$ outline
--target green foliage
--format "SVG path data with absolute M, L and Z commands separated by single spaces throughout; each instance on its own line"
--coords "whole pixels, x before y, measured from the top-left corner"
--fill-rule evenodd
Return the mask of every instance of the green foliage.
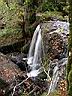
M 21 8 L 18 6 L 16 2 L 15 3 L 11 3 L 9 4 L 10 8 L 7 7 L 6 3 L 2 1 L 1 3 L 0 1 L 0 16 L 2 17 L 2 21 L 6 24 L 5 25 L 4 29 L 0 29 L 0 37 L 3 36 L 7 34 L 8 36 L 13 34 L 16 33 L 23 31 L 22 30 L 19 25 L 18 22 L 19 21 L 21 20 L 21 16 L 22 16 L 21 12 L 23 12 Z M 20 9 L 21 9 L 21 10 L 20 11 Z
M 50 96 L 60 96 L 58 91 L 56 90 L 49 95 Z
M 44 3 L 42 5 L 42 10 L 43 12 L 48 11 L 54 11 L 55 10 L 54 5 L 54 3 L 53 5 L 51 1 L 50 3 L 48 2 Z
M 47 12 L 51 11 L 57 11 L 63 13 L 63 17 L 64 16 L 68 15 L 69 11 L 69 4 L 68 3 L 60 2 L 55 2 L 54 0 L 50 2 L 48 1 L 41 4 L 41 5 L 38 9 L 38 11 L 43 12 L 49 11 Z
M 45 12 L 39 15 L 41 16 L 39 17 L 40 16 L 36 17 L 41 19 L 42 20 L 47 20 L 47 21 L 51 18 L 55 18 L 59 20 L 64 20 L 68 21 L 68 15 L 66 18 L 62 16 L 62 13 L 61 12 L 53 11 L 48 11 L 50 12 L 47 11 Z
M 67 5 L 63 7 L 63 10 L 69 14 L 69 4 L 67 4 Z

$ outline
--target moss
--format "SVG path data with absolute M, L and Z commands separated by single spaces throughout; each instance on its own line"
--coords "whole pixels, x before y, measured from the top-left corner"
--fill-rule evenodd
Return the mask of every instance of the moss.
M 68 60 L 67 69 L 67 77 L 69 73 L 71 69 L 71 67 L 72 57 L 70 56 Z
M 72 69 L 69 73 L 68 77 L 69 85 L 72 83 Z
M 71 96 L 72 96 L 72 56 L 70 56 L 68 61 L 67 70 L 67 79 L 68 77 L 67 82 L 68 95 Z
M 23 93 L 21 96 L 29 96 L 28 93 L 24 92 Z
M 37 78 L 43 79 L 47 79 L 47 74 L 44 72 L 43 72 L 37 76 L 39 77 Z
M 55 18 L 62 21 L 68 21 L 68 16 L 63 17 L 61 12 L 55 11 L 47 11 L 43 13 L 39 13 L 38 18 L 40 18 L 43 22 L 43 20 L 47 20 L 47 21 L 51 19 Z
M 58 91 L 56 90 L 49 95 L 50 96 L 60 96 Z
M 47 55 L 45 55 L 42 60 L 43 62 L 43 67 L 44 67 L 47 72 L 48 70 L 49 64 L 49 60 Z
M 42 92 L 44 93 L 40 96 L 46 96 L 47 94 L 47 92 Z
M 43 92 L 43 94 L 41 96 L 60 96 L 58 91 L 56 89 L 55 91 L 51 93 L 48 95 L 47 94 L 47 92 Z
M 66 75 L 67 79 L 67 89 L 69 89 L 69 84 L 68 77 L 71 67 L 71 65 L 69 64 L 67 64 L 67 77 Z
M 72 96 L 72 84 L 71 82 L 69 88 L 68 92 L 68 96 Z

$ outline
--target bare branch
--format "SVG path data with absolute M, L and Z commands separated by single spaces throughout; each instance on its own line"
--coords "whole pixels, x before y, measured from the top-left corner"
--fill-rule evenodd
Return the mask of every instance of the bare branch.
M 20 83 L 16 85 L 13 89 L 13 91 L 12 96 L 14 96 L 14 95 L 16 88 L 17 87 L 21 85 L 30 78 L 27 78 Z

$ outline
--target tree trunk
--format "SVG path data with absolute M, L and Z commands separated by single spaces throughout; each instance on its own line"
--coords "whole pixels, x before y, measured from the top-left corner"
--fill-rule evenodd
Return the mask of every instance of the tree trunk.
M 36 8 L 38 4 L 37 3 L 39 2 L 35 2 L 38 0 L 34 1 L 36 0 L 31 0 L 26 4 L 25 9 L 25 33 L 29 33 L 29 35 L 34 31 L 32 27 L 31 29 L 30 27 L 36 20 Z
M 70 12 L 69 16 L 70 28 L 70 32 L 69 36 L 70 34 L 69 39 L 69 45 L 68 50 L 69 54 L 68 59 L 67 72 L 67 76 L 68 90 L 68 96 L 72 96 L 72 0 L 69 0 L 70 6 Z

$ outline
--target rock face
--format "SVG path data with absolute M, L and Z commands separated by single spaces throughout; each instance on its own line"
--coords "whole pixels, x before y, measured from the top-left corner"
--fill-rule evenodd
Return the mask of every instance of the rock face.
M 61 54 L 64 52 L 64 47 L 63 49 L 64 45 L 63 41 L 60 35 L 56 33 L 50 34 L 46 34 L 48 33 L 44 34 L 44 38 L 43 36 L 44 40 L 44 46 L 46 50 L 45 49 L 45 53 L 48 53 L 48 56 L 50 60 L 57 59 L 59 59 Z
M 42 26 L 42 35 L 44 50 L 45 55 L 46 53 L 47 58 L 49 58 L 49 60 L 59 59 L 57 60 L 61 59 L 61 56 L 64 56 L 64 53 L 66 49 L 65 48 L 65 41 L 64 43 L 62 36 L 58 33 L 60 32 L 55 32 L 56 29 L 57 31 L 57 27 L 55 27 L 53 26 L 54 22 L 55 21 L 48 21 L 50 22 L 43 23 Z
M 49 22 L 45 22 L 41 24 L 42 33 L 42 37 L 43 53 L 44 56 L 43 61 L 44 61 L 43 64 L 44 67 L 51 79 L 51 82 L 49 84 L 48 94 L 49 94 L 55 90 L 58 89 L 58 84 L 61 80 L 65 80 L 66 78 L 66 65 L 68 61 L 67 54 L 67 47 L 69 32 L 69 23 L 60 21 L 47 21 Z M 65 87 L 67 87 L 66 85 Z
M 3 90 L 7 90 L 8 91 L 10 87 L 10 86 L 13 87 L 11 84 L 13 84 L 17 77 L 21 75 L 22 73 L 18 67 L 12 62 L 4 55 L 1 53 L 0 54 L 0 91 Z M 8 87 L 8 90 L 7 89 Z

